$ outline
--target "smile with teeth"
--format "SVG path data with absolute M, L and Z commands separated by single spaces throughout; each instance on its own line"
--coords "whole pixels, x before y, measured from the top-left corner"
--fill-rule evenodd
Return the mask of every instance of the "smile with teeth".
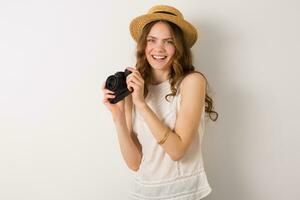
M 166 58 L 167 56 L 156 55 L 152 55 L 152 57 L 156 60 L 162 60 Z

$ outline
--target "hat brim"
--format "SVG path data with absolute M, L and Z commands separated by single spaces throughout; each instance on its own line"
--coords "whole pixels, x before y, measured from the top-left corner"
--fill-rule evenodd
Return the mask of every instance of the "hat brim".
M 153 14 L 148 14 L 142 15 L 133 19 L 130 24 L 130 31 L 131 35 L 135 41 L 137 41 L 145 25 L 151 22 L 159 20 L 165 20 L 171 22 L 175 24 L 180 28 L 182 29 L 184 36 L 189 47 L 192 47 L 196 41 L 198 36 L 197 31 L 194 26 L 185 20 L 180 18 L 179 17 L 167 14 L 159 13 L 151 13 Z

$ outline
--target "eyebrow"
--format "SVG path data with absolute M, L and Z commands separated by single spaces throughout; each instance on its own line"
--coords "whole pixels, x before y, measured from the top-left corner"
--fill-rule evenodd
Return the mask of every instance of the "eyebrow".
M 157 37 L 151 36 L 147 36 L 147 38 L 159 39 Z M 173 40 L 173 38 L 171 37 L 169 38 L 161 39 L 164 40 Z

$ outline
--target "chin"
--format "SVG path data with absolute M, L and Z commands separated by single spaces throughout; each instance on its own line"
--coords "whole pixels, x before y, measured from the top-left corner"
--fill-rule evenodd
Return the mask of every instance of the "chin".
M 160 70 L 164 70 L 168 68 L 167 65 L 168 64 L 160 65 L 154 64 L 150 64 L 153 69 Z
M 161 70 L 165 70 L 169 69 L 170 63 L 170 61 L 168 61 L 168 62 L 160 64 L 153 62 L 150 63 L 149 61 L 150 66 L 154 69 Z

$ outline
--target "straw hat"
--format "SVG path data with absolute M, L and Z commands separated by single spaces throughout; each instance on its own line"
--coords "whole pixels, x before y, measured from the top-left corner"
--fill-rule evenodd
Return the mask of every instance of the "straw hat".
M 165 20 L 171 22 L 175 24 L 182 29 L 185 38 L 187 42 L 189 47 L 192 47 L 195 42 L 196 42 L 197 38 L 197 31 L 195 27 L 191 24 L 185 20 L 181 12 L 175 8 L 170 6 L 164 5 L 158 5 L 153 7 L 149 10 L 147 14 L 139 16 L 133 19 L 130 24 L 130 31 L 131 35 L 135 41 L 137 41 L 145 25 L 153 21 L 160 20 Z

